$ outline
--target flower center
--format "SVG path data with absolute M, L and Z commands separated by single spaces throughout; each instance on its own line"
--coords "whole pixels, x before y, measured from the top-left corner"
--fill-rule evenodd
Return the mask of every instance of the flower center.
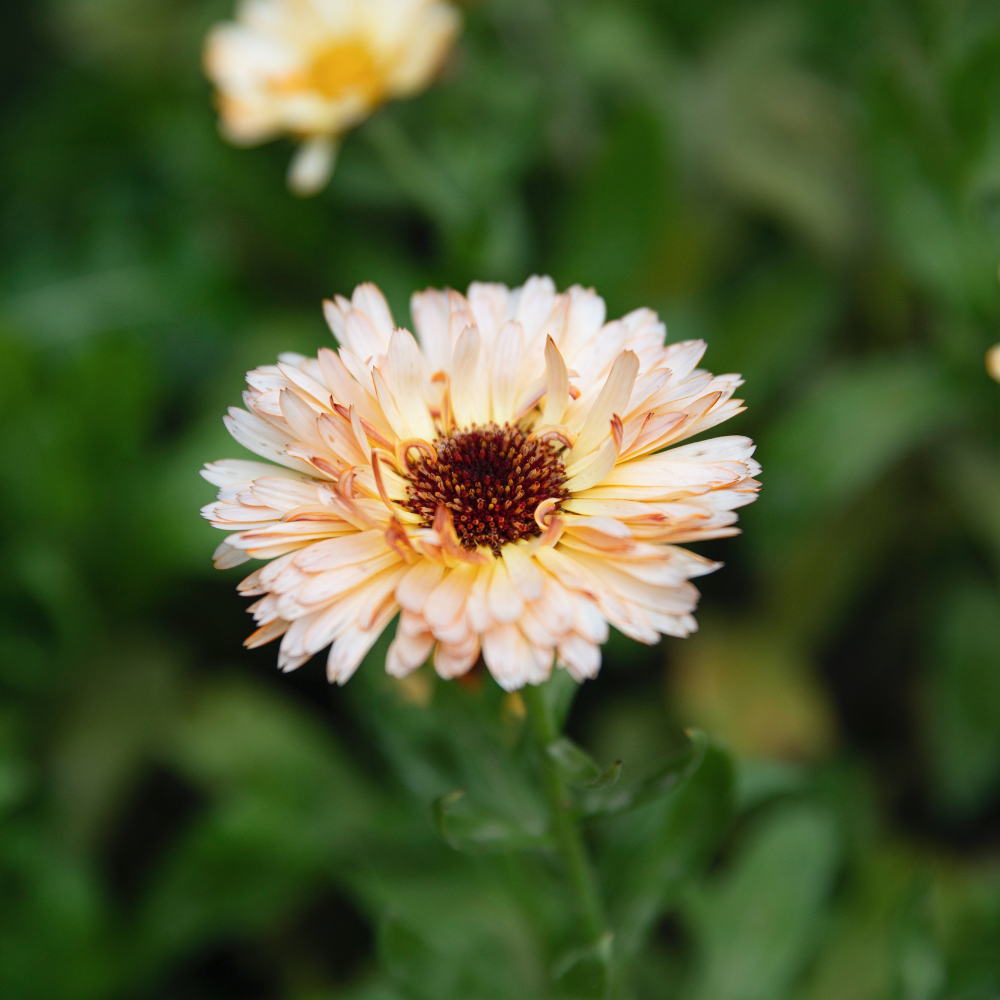
M 491 424 L 458 431 L 435 441 L 436 457 L 423 457 L 410 463 L 407 509 L 421 516 L 426 526 L 432 526 L 438 505 L 444 504 L 451 512 L 460 543 L 468 550 L 487 545 L 497 556 L 504 544 L 541 534 L 534 517 L 538 504 L 549 498 L 564 499 L 569 495 L 565 489 L 565 471 L 561 458 L 547 441 L 528 439 L 517 426 Z
M 308 71 L 308 87 L 333 101 L 350 93 L 358 93 L 368 105 L 374 106 L 379 103 L 383 90 L 383 77 L 368 46 L 358 42 L 345 42 L 331 45 L 320 52 L 314 59 Z

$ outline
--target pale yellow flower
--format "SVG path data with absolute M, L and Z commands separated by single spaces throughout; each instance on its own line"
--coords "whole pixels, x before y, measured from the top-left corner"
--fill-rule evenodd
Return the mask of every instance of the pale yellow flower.
M 216 25 L 207 38 L 204 60 L 207 75 L 216 86 L 222 133 L 236 145 L 253 145 L 287 134 L 302 141 L 289 170 L 289 184 L 296 193 L 307 195 L 321 190 L 331 177 L 340 136 L 370 115 L 383 101 L 411 96 L 428 87 L 454 40 L 461 20 L 456 8 L 443 0 L 242 0 L 235 21 Z
M 719 566 L 677 545 L 735 534 L 736 509 L 755 500 L 759 487 L 753 442 L 737 435 L 677 446 L 741 411 L 737 375 L 715 376 L 697 367 L 706 346 L 701 340 L 665 344 L 665 327 L 648 308 L 605 323 L 605 302 L 592 291 L 575 287 L 559 295 L 549 278 L 533 278 L 520 288 L 474 283 L 466 295 L 433 289 L 413 296 L 411 307 L 417 335 L 396 328 L 380 290 L 368 283 L 324 306 L 340 351 L 322 348 L 316 358 L 292 355 L 247 374 L 246 410 L 232 408 L 226 424 L 237 441 L 278 466 L 236 459 L 212 463 L 202 475 L 220 488 L 219 500 L 202 511 L 212 524 L 231 533 L 215 555 L 222 569 L 254 558 L 270 560 L 241 583 L 259 628 L 246 642 L 251 648 L 282 636 L 278 666 L 291 671 L 329 645 L 329 680 L 345 683 L 393 617 L 401 613 L 385 667 L 402 677 L 432 657 L 436 671 L 446 679 L 465 673 L 482 657 L 498 683 L 508 690 L 545 681 L 555 661 L 579 681 L 597 674 L 609 625 L 644 643 L 692 632 L 698 592 L 688 581 Z
M 987 372 L 995 381 L 1000 382 L 1000 342 L 988 350 L 985 357 L 985 364 Z

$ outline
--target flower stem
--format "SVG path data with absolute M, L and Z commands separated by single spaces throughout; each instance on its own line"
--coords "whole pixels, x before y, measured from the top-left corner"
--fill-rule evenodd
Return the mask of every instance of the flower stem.
M 528 684 L 521 692 L 530 720 L 539 752 L 544 788 L 550 811 L 552 829 L 574 892 L 588 943 L 598 942 L 605 930 L 603 914 L 594 873 L 578 822 L 572 811 L 571 802 L 565 785 L 546 749 L 559 735 L 541 687 Z

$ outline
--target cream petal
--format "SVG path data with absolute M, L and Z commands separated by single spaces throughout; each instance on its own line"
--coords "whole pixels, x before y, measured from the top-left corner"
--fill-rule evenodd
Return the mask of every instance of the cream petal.
M 524 686 L 528 679 L 530 652 L 529 644 L 515 624 L 500 624 L 485 633 L 481 636 L 482 653 L 487 667 L 494 678 L 503 689 L 509 691 L 517 690 Z
M 561 637 L 568 629 L 558 631 L 552 628 L 550 624 L 534 607 L 528 606 L 518 620 L 518 626 L 530 643 L 539 647 L 554 648 Z
M 306 606 L 320 604 L 342 595 L 365 582 L 370 576 L 400 562 L 400 557 L 393 551 L 389 550 L 373 558 L 334 570 L 316 574 L 300 588 L 296 596 L 299 603 Z
M 213 564 L 216 569 L 223 570 L 233 568 L 246 562 L 251 558 L 247 553 L 238 549 L 234 548 L 223 541 L 217 548 L 213 554 Z
M 388 341 L 382 337 L 372 321 L 366 314 L 352 307 L 346 316 L 343 345 L 358 358 L 364 361 L 380 357 L 386 353 Z
M 524 602 L 515 588 L 505 562 L 499 559 L 495 564 L 487 595 L 487 604 L 489 612 L 494 621 L 501 623 L 509 623 L 517 620 L 524 607 Z
M 265 475 L 253 481 L 250 491 L 259 502 L 286 512 L 302 505 L 319 503 L 318 484 L 289 479 L 281 476 Z
M 394 323 L 390 308 L 382 292 L 374 283 L 366 282 L 358 285 L 353 292 L 351 302 L 353 308 L 364 314 L 373 328 L 379 340 L 381 347 L 378 353 L 384 353 L 389 342 L 394 329 Z
M 459 614 L 448 626 L 434 628 L 433 634 L 436 639 L 449 645 L 460 644 L 468 641 L 475 634 L 469 629 L 465 614 Z
M 495 341 L 501 327 L 505 321 L 514 318 L 510 290 L 503 284 L 474 282 L 468 287 L 467 300 L 481 334 L 487 344 L 492 345 Z
M 573 286 L 568 292 L 570 303 L 562 336 L 555 339 L 565 358 L 575 359 L 586 344 L 595 341 L 604 326 L 606 318 L 606 305 L 603 299 L 592 290 L 584 289 L 580 286 Z
M 473 636 L 471 641 L 458 645 L 451 645 L 444 643 L 439 643 L 434 654 L 434 666 L 437 673 L 444 679 L 452 679 L 465 674 L 475 665 L 479 658 L 480 652 L 480 643 L 478 637 Z
M 414 293 L 411 297 L 410 308 L 416 333 L 424 354 L 428 361 L 431 372 L 448 371 L 451 363 L 452 349 L 449 324 L 449 307 L 447 295 L 435 289 L 428 289 L 423 292 Z
M 600 645 L 607 641 L 609 636 L 609 630 L 607 621 L 593 602 L 582 595 L 574 595 L 574 631 L 592 644 Z
M 434 637 L 429 633 L 414 637 L 402 634 L 397 630 L 396 636 L 387 651 L 386 664 L 386 672 L 395 677 L 405 677 L 424 664 L 430 655 L 435 643 Z
M 576 633 L 572 633 L 561 641 L 557 648 L 560 664 L 564 666 L 574 679 L 579 683 L 597 676 L 601 665 L 601 653 L 600 648 Z
M 327 676 L 330 683 L 345 684 L 355 672 L 362 662 L 364 658 L 381 635 L 392 616 L 387 612 L 368 629 L 363 629 L 357 626 L 351 626 L 335 639 L 329 651 L 327 663 Z
M 405 440 L 414 436 L 396 404 L 395 399 L 379 369 L 375 368 L 372 372 L 373 381 L 379 406 L 395 437 L 401 440 Z
M 522 324 L 526 338 L 530 339 L 534 337 L 548 318 L 554 308 L 557 295 L 554 283 L 548 276 L 532 276 L 521 289 L 516 291 L 517 303 L 515 318 Z
M 270 464 L 246 460 L 221 460 L 206 464 L 200 474 L 208 481 L 218 487 L 249 483 L 258 478 L 265 476 L 276 476 L 304 482 L 305 477 L 284 468 L 276 467 Z
M 578 493 L 603 483 L 614 468 L 618 453 L 616 442 L 612 439 L 608 439 L 602 448 L 584 468 L 568 479 L 565 485 L 566 490 L 572 494 Z
M 407 429 L 406 438 L 417 438 L 427 441 L 433 440 L 436 435 L 435 428 L 423 396 L 423 359 L 415 339 L 409 331 L 400 329 L 393 332 L 389 343 L 388 366 L 392 396 Z
M 471 587 L 466 603 L 466 615 L 470 628 L 477 634 L 484 632 L 495 623 L 490 613 L 488 605 L 488 590 L 494 569 L 494 564 L 481 566 Z
M 452 623 L 461 613 L 473 582 L 478 573 L 478 566 L 464 564 L 451 570 L 447 574 L 434 588 L 429 595 L 423 610 L 424 618 L 433 629 L 442 629 Z
M 675 461 L 710 463 L 728 461 L 746 463 L 754 453 L 756 446 L 750 438 L 733 434 L 732 436 L 722 436 L 677 447 L 663 453 L 659 457 Z
M 501 550 L 501 556 L 512 583 L 514 587 L 525 601 L 534 601 L 541 598 L 543 591 L 544 580 L 542 572 L 531 557 L 527 555 L 523 549 L 515 544 L 507 544 Z
M 353 406 L 357 408 L 360 417 L 381 428 L 386 424 L 373 393 L 374 389 L 371 378 L 366 375 L 365 383 L 360 383 L 349 370 L 341 356 L 326 347 L 319 349 L 318 356 L 324 380 L 329 388 L 334 401 L 349 407 Z M 366 384 L 371 388 L 372 392 L 365 388 Z
M 491 364 L 491 384 L 492 420 L 501 426 L 514 420 L 514 410 L 518 386 L 518 376 L 524 345 L 524 332 L 520 323 L 512 321 L 504 324 L 497 339 Z
M 555 657 L 555 649 L 551 646 L 546 645 L 540 646 L 528 642 L 529 656 L 526 669 L 526 680 L 528 684 L 539 685 L 547 681 L 551 673 Z
M 287 455 L 285 450 L 290 440 L 288 436 L 282 434 L 275 428 L 260 418 L 236 407 L 231 407 L 223 420 L 231 435 L 241 444 L 254 453 L 295 471 L 309 475 L 313 471 L 310 466 L 300 460 Z
M 701 340 L 691 340 L 674 343 L 668 346 L 663 357 L 662 364 L 672 370 L 675 381 L 683 381 L 696 367 L 707 349 L 707 344 Z
M 463 428 L 476 424 L 483 425 L 489 418 L 489 403 L 487 387 L 482 385 L 480 360 L 481 340 L 478 329 L 470 325 L 459 337 L 456 343 L 450 376 L 452 408 L 457 427 Z
M 397 587 L 396 599 L 400 606 L 418 615 L 423 611 L 429 596 L 443 576 L 445 567 L 429 560 L 423 560 L 409 568 Z
M 352 423 L 340 415 L 323 414 L 317 420 L 317 431 L 322 442 L 337 459 L 350 466 L 365 465 L 370 461 L 370 448 L 367 456 L 361 448 Z
M 331 412 L 331 395 L 328 388 L 307 374 L 299 367 L 283 363 L 279 363 L 277 367 L 290 384 L 289 388 L 295 390 L 300 397 L 314 410 L 318 412 Z
M 639 366 L 639 359 L 632 351 L 625 351 L 618 356 L 607 379 L 587 417 L 574 446 L 566 457 L 567 467 L 601 445 L 610 434 L 610 421 L 614 414 L 622 414 L 631 394 Z
M 567 365 L 554 341 L 550 336 L 546 341 L 545 350 L 546 372 L 546 401 L 540 423 L 544 425 L 557 425 L 561 423 L 569 402 L 569 378 Z
M 387 548 L 382 530 L 373 529 L 366 531 L 347 535 L 314 544 L 295 559 L 295 566 L 302 571 L 311 572 L 339 569 L 383 554 Z

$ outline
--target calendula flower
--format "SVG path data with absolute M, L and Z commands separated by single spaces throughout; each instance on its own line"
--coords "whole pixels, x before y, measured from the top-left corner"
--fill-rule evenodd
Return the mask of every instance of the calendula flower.
M 238 460 L 214 462 L 202 473 L 221 493 L 203 512 L 212 524 L 231 533 L 214 557 L 222 569 L 254 558 L 270 560 L 240 584 L 241 593 L 259 598 L 251 610 L 259 627 L 245 643 L 252 648 L 282 636 L 278 666 L 289 672 L 329 645 L 328 677 L 344 684 L 395 614 L 401 615 L 385 666 L 400 677 L 432 659 L 444 679 L 462 675 L 482 657 L 498 683 L 508 690 L 545 681 L 556 661 L 579 681 L 596 675 L 610 624 L 644 644 L 692 632 L 698 592 L 689 581 L 719 566 L 678 544 L 735 534 L 736 509 L 756 499 L 758 467 L 749 438 L 733 436 L 677 445 L 741 411 L 736 375 L 715 376 L 697 367 L 706 346 L 701 340 L 665 344 L 665 327 L 648 308 L 605 323 L 605 302 L 592 291 L 576 287 L 559 294 L 549 278 L 533 278 L 520 288 L 474 283 L 467 293 L 431 290 L 413 296 L 411 308 L 417 336 L 395 326 L 385 299 L 373 284 L 324 304 L 339 350 L 321 348 L 316 358 L 290 354 L 247 375 L 246 410 L 232 408 L 226 422 L 236 441 L 277 465 Z
M 340 135 L 361 122 L 386 100 L 411 96 L 427 88 L 455 38 L 461 20 L 455 7 L 442 0 L 246 0 L 238 7 L 237 20 L 217 25 L 208 36 L 204 58 L 206 73 L 216 87 L 222 132 L 236 145 L 255 145 L 286 133 L 302 142 L 289 170 L 289 186 L 300 195 L 314 194 L 325 186 L 332 173 Z

